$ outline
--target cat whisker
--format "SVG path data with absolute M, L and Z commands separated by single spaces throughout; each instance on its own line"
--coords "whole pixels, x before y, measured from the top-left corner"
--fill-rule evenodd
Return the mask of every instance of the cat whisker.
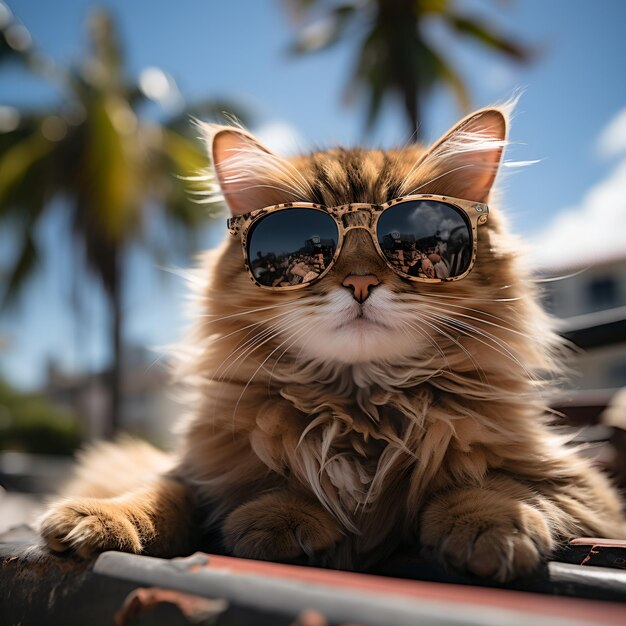
M 257 368 L 250 377 L 246 383 L 234 407 L 233 412 L 233 419 L 234 421 L 237 411 L 242 399 L 253 380 L 258 373 L 272 356 L 277 351 L 286 343 L 295 337 L 297 337 L 297 331 L 291 334 L 282 342 L 268 354 L 268 355 Z
M 450 365 L 447 357 L 437 342 L 431 336 L 426 333 L 416 324 L 412 322 L 407 320 L 403 320 L 402 323 L 403 328 L 408 336 L 412 337 L 406 328 L 407 327 L 411 328 L 414 330 L 422 337 L 428 341 L 439 353 L 446 363 L 447 367 L 450 368 Z
M 485 383 L 487 380 L 484 370 L 467 349 L 457 340 L 449 334 L 447 333 L 439 326 L 434 321 L 421 318 L 419 321 L 429 326 L 444 336 L 455 344 L 459 348 L 460 348 L 474 366 L 480 377 Z
M 427 307 L 434 311 L 435 311 L 439 318 L 444 320 L 450 324 L 450 326 L 456 328 L 461 331 L 465 329 L 478 334 L 495 342 L 512 355 L 508 345 L 496 336 L 489 332 L 478 328 L 472 324 L 446 314 L 446 312 L 441 310 L 436 307 Z M 476 319 L 465 315 L 457 313 L 452 314 L 454 315 Z M 486 323 L 483 319 L 478 321 Z M 530 335 L 521 334 L 526 337 Z M 503 329 L 510 330 L 503 327 Z M 499 325 L 494 325 L 499 327 Z
M 296 324 L 291 324 L 291 321 L 283 320 L 278 326 L 268 329 L 259 335 L 253 337 L 249 346 L 240 353 L 223 371 L 218 381 L 224 380 L 228 371 L 238 362 L 241 364 L 254 352 L 269 343 L 283 332 L 287 328 L 292 327 Z M 231 352 L 222 362 L 218 368 L 212 380 L 215 380 L 215 378 L 228 359 L 234 355 Z M 233 429 L 235 424 L 234 419 L 235 411 L 233 414 Z M 236 405 L 238 405 L 243 396 L 240 397 Z
M 474 296 L 448 295 L 438 293 L 432 297 L 443 299 L 448 299 L 458 301 L 486 302 L 491 303 L 501 303 L 516 302 L 520 300 L 520 297 L 506 298 L 479 298 Z M 410 294 L 410 297 L 423 297 L 419 294 Z M 425 298 L 429 298 L 432 296 L 422 296 Z M 501 289 L 508 288 L 511 286 L 506 286 Z
M 297 363 L 301 353 L 311 339 L 315 336 L 315 332 L 321 324 L 320 322 L 314 324 L 310 327 L 301 335 L 296 334 L 294 339 L 283 351 L 276 360 L 270 372 L 267 383 L 268 391 L 269 392 L 271 388 L 271 383 L 277 366 L 281 360 L 297 341 L 301 341 L 302 343 L 293 363 Z M 306 342 L 301 340 L 306 339 Z
M 458 317 L 469 319 L 515 334 L 530 340 L 534 339 L 529 333 L 525 333 L 512 328 L 507 327 L 497 323 L 474 316 L 458 312 L 450 312 L 427 303 L 423 302 L 421 307 L 444 313 L 449 313 L 452 319 L 456 319 Z M 481 313 L 481 311 L 464 307 L 447 304 L 443 306 L 464 309 Z M 502 318 L 495 318 L 504 321 Z
M 216 343 L 239 333 L 247 329 L 252 329 L 255 327 L 270 323 L 272 321 L 281 317 L 292 314 L 292 311 L 285 311 L 266 319 L 261 320 L 242 327 L 230 332 L 225 335 L 219 335 L 212 341 Z M 254 331 L 251 331 L 245 335 L 247 336 Z
M 270 327 L 245 342 L 241 347 L 237 348 L 230 353 L 225 360 L 236 355 L 238 351 L 240 353 L 228 366 L 222 373 L 219 380 L 224 380 L 227 372 L 239 361 L 241 361 L 249 356 L 258 349 L 277 336 L 285 329 L 290 327 L 294 321 L 293 319 L 284 319 L 278 324 Z
M 212 317 L 217 318 L 203 323 L 204 326 L 211 324 L 220 322 L 224 320 L 253 314 L 273 309 L 294 305 L 293 300 L 288 302 L 281 303 L 274 305 L 246 309 L 245 311 L 230 314 L 222 316 L 217 316 L 209 314 L 202 315 L 198 317 L 205 318 Z
M 256 343 L 261 341 L 270 334 L 275 333 L 275 328 L 271 327 L 261 331 L 260 333 L 256 333 L 248 339 L 245 338 L 254 332 L 250 330 L 235 348 L 228 353 L 216 368 L 214 368 L 214 372 L 211 383 L 217 379 L 221 381 L 225 378 L 227 371 L 240 359 L 251 353 Z M 229 359 L 233 359 L 237 353 L 241 353 L 228 365 L 225 370 L 221 370 L 227 363 Z
M 456 308 L 473 312 L 486 316 L 499 321 L 506 322 L 506 319 L 487 312 L 480 309 L 465 306 L 441 301 L 438 296 L 426 296 L 417 295 L 411 296 L 411 300 L 420 304 L 437 304 L 443 307 Z M 451 297 L 451 299 L 457 299 L 452 297 Z
M 438 320 L 447 327 L 455 330 L 495 351 L 509 359 L 517 365 L 522 368 L 525 374 L 533 380 L 537 376 L 531 372 L 508 347 L 508 346 L 492 335 L 474 327 L 474 326 L 465 322 L 447 316 L 435 314 Z M 493 345 L 480 339 L 476 334 L 480 335 L 500 346 L 503 350 L 499 350 Z
M 233 356 L 238 352 L 245 349 L 250 343 L 253 343 L 260 338 L 265 336 L 269 332 L 273 332 L 276 327 L 271 325 L 271 321 L 275 319 L 289 316 L 294 314 L 294 311 L 286 311 L 261 322 L 258 324 L 268 323 L 268 327 L 257 334 L 254 334 L 254 328 L 247 333 L 226 357 L 218 367 L 215 373 L 218 373 L 221 367 L 227 359 Z M 239 329 L 233 332 L 238 332 Z M 249 325 L 253 327 L 255 325 Z M 252 334 L 252 337 L 248 337 Z
M 273 366 L 268 379 L 268 388 L 269 390 L 274 373 L 276 367 L 282 358 L 292 346 L 288 346 L 281 354 L 276 360 Z M 324 324 L 324 320 L 319 320 L 318 322 L 314 322 L 312 326 L 310 326 L 303 337 L 309 337 L 313 336 L 313 331 L 317 329 Z M 297 363 L 300 356 L 303 350 L 306 346 L 308 342 L 303 342 L 299 350 L 294 359 L 294 362 Z

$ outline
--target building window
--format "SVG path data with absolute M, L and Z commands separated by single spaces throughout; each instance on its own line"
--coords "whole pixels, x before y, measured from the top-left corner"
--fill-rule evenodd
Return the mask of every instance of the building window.
M 599 310 L 611 308 L 617 305 L 618 301 L 618 286 L 614 278 L 609 276 L 594 278 L 587 286 L 587 299 L 590 310 Z
M 626 386 L 626 358 L 622 357 L 622 359 L 612 363 L 608 369 L 606 380 L 607 380 L 607 386 L 617 388 Z

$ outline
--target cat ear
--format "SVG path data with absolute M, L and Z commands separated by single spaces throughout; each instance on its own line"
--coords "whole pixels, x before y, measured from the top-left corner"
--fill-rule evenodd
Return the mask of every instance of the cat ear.
M 438 140 L 421 160 L 416 170 L 422 181 L 429 181 L 422 185 L 421 193 L 436 193 L 481 202 L 486 202 L 498 172 L 503 152 L 507 142 L 508 112 L 506 106 L 500 108 L 489 108 L 477 111 L 466 117 Z
M 279 173 L 287 169 L 287 162 L 274 154 L 257 140 L 253 135 L 242 128 L 203 124 L 203 129 L 207 141 L 209 153 L 217 181 L 226 203 L 234 217 L 264 207 L 294 200 L 293 196 L 280 181 Z

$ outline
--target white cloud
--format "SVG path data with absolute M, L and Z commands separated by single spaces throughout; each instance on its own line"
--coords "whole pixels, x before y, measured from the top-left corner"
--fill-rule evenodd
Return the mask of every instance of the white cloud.
M 616 256 L 626 256 L 626 158 L 623 158 L 613 169 L 606 178 L 595 185 L 589 190 L 579 205 L 559 212 L 545 229 L 530 239 L 530 252 L 529 259 L 534 267 L 555 269 L 570 266 L 584 266 Z
M 529 238 L 529 263 L 535 268 L 554 269 L 582 267 L 615 257 L 626 256 L 626 107 L 618 112 L 600 133 L 596 144 L 599 152 L 606 157 L 620 156 L 619 160 L 605 178 L 591 187 L 578 205 L 561 210 L 543 230 Z
M 254 129 L 254 135 L 267 147 L 279 155 L 286 156 L 294 154 L 303 151 L 306 143 L 303 137 L 293 126 L 286 122 L 279 120 L 272 120 Z
M 600 135 L 597 142 L 597 149 L 601 156 L 608 157 L 614 157 L 626 152 L 626 107 L 618 112 L 604 129 Z

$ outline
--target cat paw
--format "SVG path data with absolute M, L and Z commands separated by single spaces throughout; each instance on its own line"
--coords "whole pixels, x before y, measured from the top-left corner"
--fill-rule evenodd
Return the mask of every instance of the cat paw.
M 226 546 L 235 556 L 262 560 L 277 561 L 292 560 L 304 555 L 310 558 L 316 553 L 331 549 L 344 536 L 337 522 L 318 504 L 288 494 L 278 493 L 270 493 L 239 506 L 227 516 L 223 528 L 223 535 Z
M 72 550 L 83 558 L 89 558 L 103 551 L 110 550 L 138 553 L 142 551 L 143 540 L 154 534 L 154 527 L 148 516 L 139 512 L 130 513 L 126 507 L 112 501 L 86 498 L 79 498 L 63 501 L 52 506 L 40 521 L 39 525 L 40 533 L 50 549 L 56 552 Z
M 552 551 L 554 544 L 547 520 L 539 511 L 523 502 L 504 502 L 489 509 L 476 510 L 475 504 L 458 511 L 444 508 L 443 503 L 437 503 L 428 508 L 423 515 L 420 539 L 423 546 L 432 550 L 450 569 L 504 582 L 531 573 Z

